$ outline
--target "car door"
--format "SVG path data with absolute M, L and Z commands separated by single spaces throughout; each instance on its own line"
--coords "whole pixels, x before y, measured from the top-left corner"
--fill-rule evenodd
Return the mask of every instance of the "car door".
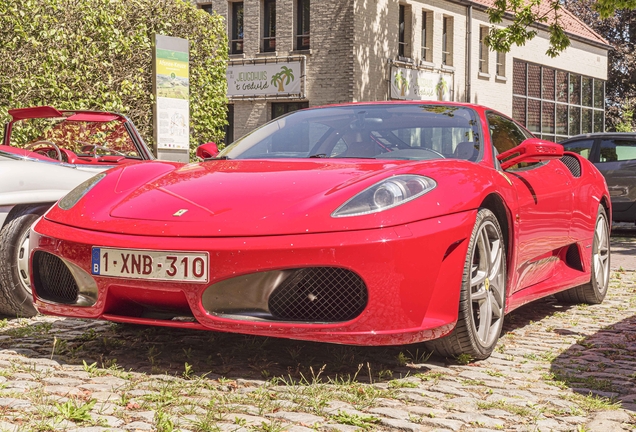
M 610 137 L 600 139 L 599 157 L 596 165 L 606 179 L 612 203 L 613 217 L 614 221 L 633 222 L 636 220 L 636 137 L 632 138 L 626 137 Z
M 517 192 L 518 204 L 514 217 L 518 225 L 517 246 L 516 244 L 518 283 L 511 289 L 517 290 L 534 285 L 550 277 L 557 261 L 554 252 L 570 243 L 569 233 L 573 206 L 573 198 L 571 188 L 571 178 L 564 165 L 557 161 L 551 161 L 542 163 L 520 164 L 506 170 L 506 175 L 511 181 Z M 499 154 L 518 145 L 531 135 L 512 120 L 498 113 L 488 112 L 487 116 L 492 143 Z

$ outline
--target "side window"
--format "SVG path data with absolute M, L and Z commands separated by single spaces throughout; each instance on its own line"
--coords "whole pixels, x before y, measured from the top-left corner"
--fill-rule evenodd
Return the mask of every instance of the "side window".
M 593 147 L 594 141 L 590 139 L 588 140 L 582 140 L 566 143 L 563 144 L 564 150 L 576 153 L 584 157 L 589 159 Z
M 489 112 L 487 115 L 491 140 L 498 153 L 500 154 L 517 146 L 530 136 L 513 121 L 495 113 Z
M 616 162 L 632 160 L 636 160 L 636 140 L 612 139 L 606 139 L 601 141 L 600 156 L 600 162 Z

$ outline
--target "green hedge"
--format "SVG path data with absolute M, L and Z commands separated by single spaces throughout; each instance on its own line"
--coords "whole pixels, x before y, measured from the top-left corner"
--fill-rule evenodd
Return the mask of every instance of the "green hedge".
M 225 74 L 228 49 L 222 18 L 198 9 L 188 1 L 180 0 L 1 0 L 0 8 L 0 120 L 7 121 L 7 109 L 39 105 L 51 105 L 60 109 L 89 109 L 117 111 L 130 117 L 148 143 L 152 145 L 152 42 L 156 33 L 190 39 L 190 78 L 191 144 L 193 148 L 202 142 L 221 140 L 226 122 L 226 79 Z

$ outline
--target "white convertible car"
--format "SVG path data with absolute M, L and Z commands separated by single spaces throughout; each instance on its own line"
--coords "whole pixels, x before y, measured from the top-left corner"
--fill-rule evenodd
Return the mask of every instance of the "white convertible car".
M 0 255 L 0 315 L 29 317 L 38 313 L 33 305 L 28 266 L 29 236 L 30 226 L 56 202 L 76 186 L 103 170 L 126 163 L 154 159 L 153 155 L 130 120 L 121 115 L 108 112 L 80 111 L 62 111 L 47 106 L 9 110 L 12 120 L 5 126 L 4 139 L 0 148 Z

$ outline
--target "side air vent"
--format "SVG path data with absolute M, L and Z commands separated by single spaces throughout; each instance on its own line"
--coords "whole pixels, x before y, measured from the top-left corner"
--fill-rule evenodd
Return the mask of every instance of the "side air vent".
M 580 253 L 578 248 L 576 244 L 571 244 L 568 248 L 566 254 L 566 264 L 570 267 L 576 270 L 583 271 Z
M 577 178 L 581 176 L 581 167 L 580 162 L 576 157 L 569 155 L 564 155 L 561 159 L 561 160 L 566 166 L 573 176 Z
M 72 273 L 65 263 L 58 257 L 49 253 L 41 251 L 36 251 L 33 258 L 33 263 L 34 285 L 38 296 L 44 300 L 65 304 L 75 304 L 78 300 L 79 292 L 79 288 Z
M 350 320 L 361 314 L 367 303 L 367 289 L 365 283 L 357 274 L 345 269 L 329 267 L 299 269 L 272 292 L 269 298 L 268 305 L 270 312 L 275 319 L 293 321 L 338 322 Z

